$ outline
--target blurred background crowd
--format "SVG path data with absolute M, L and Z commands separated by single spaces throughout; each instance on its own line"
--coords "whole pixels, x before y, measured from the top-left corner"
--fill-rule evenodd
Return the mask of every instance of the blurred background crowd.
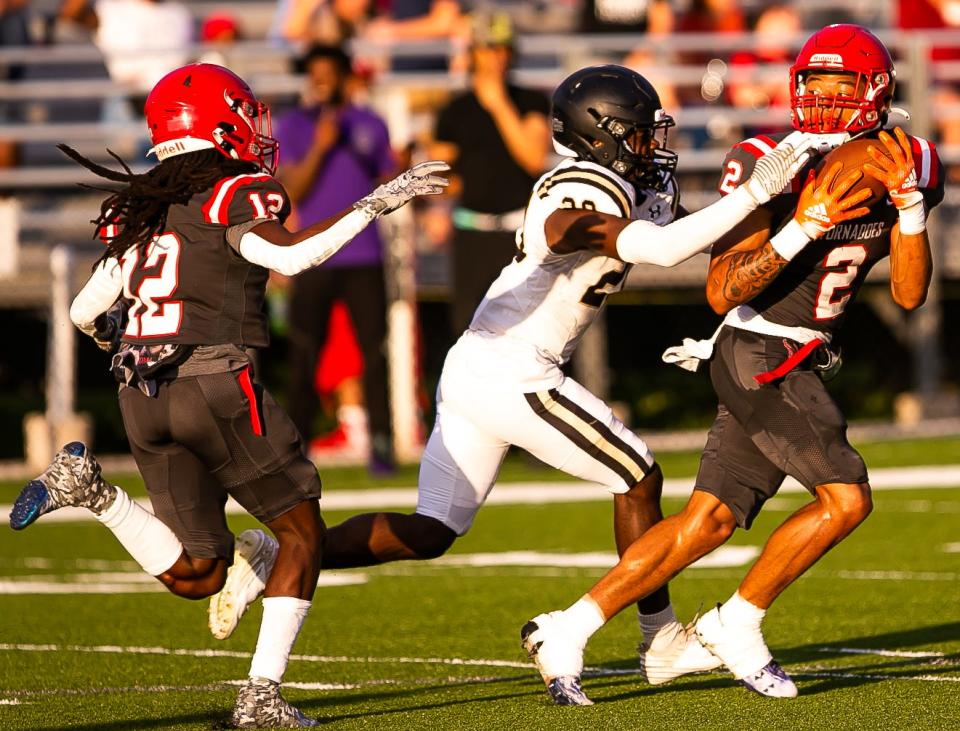
M 595 63 L 622 63 L 648 76 L 678 124 L 669 141 L 680 154 L 679 173 L 685 206 L 694 211 L 713 200 L 725 150 L 741 138 L 789 126 L 789 65 L 808 33 L 832 22 L 857 22 L 878 33 L 894 54 L 898 70 L 897 105 L 911 112 L 893 120 L 937 142 L 948 171 L 947 198 L 934 219 L 938 276 L 931 299 L 922 311 L 906 317 L 889 301 L 880 270 L 852 313 L 847 335 L 852 355 L 835 387 L 850 417 L 918 423 L 959 415 L 960 337 L 952 324 L 960 313 L 960 245 L 955 235 L 960 174 L 960 0 L 796 0 L 776 3 L 746 0 L 238 0 L 230 2 L 162 0 L 0 0 L 0 303 L 6 325 L 0 362 L 0 459 L 23 455 L 22 416 L 45 408 L 51 248 L 69 243 L 76 258 L 74 292 L 98 251 L 88 222 L 98 210 L 98 195 L 75 184 L 93 181 L 59 155 L 53 144 L 65 141 L 93 159 L 109 162 L 108 147 L 139 170 L 150 165 L 141 104 L 152 85 L 170 69 L 195 60 L 224 64 L 245 78 L 273 110 L 274 131 L 281 144 L 279 176 L 290 193 L 301 226 L 333 214 L 412 161 L 438 157 L 454 164 L 452 192 L 361 236 L 321 269 L 289 280 L 273 278 L 270 298 L 274 343 L 261 357 L 261 377 L 286 403 L 319 461 L 356 461 L 388 473 L 397 453 L 395 440 L 416 443 L 431 418 L 433 389 L 445 351 L 466 325 L 485 288 L 515 252 L 514 235 L 533 182 L 556 161 L 549 140 L 549 95 L 554 85 L 575 68 Z M 637 267 L 572 366 L 585 386 L 611 400 L 640 432 L 706 426 L 714 403 L 708 381 L 659 364 L 660 351 L 684 336 L 706 336 L 716 325 L 702 297 L 706 256 L 672 271 Z M 77 345 L 77 410 L 92 413 L 99 450 L 124 450 L 104 357 L 88 342 Z M 398 400 L 415 403 L 413 421 L 397 422 Z

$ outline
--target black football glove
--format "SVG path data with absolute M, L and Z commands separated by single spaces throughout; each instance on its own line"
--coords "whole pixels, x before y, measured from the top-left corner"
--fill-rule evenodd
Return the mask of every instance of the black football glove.
M 115 352 L 126 324 L 127 306 L 125 300 L 119 299 L 110 308 L 95 318 L 93 338 L 99 348 L 107 352 Z

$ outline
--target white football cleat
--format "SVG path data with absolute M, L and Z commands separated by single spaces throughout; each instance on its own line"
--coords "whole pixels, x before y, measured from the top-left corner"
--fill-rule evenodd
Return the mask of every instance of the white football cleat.
M 521 644 L 535 664 L 553 701 L 559 705 L 593 705 L 592 701 L 583 692 L 580 679 L 583 669 L 583 649 L 569 639 L 561 621 L 563 613 L 558 611 L 539 615 L 525 624 L 521 630 Z
M 652 643 L 643 642 L 638 647 L 641 674 L 650 685 L 660 685 L 686 674 L 715 670 L 723 665 L 722 661 L 702 645 L 692 625 L 686 626 L 677 623 L 677 629 L 669 636 L 658 635 Z
M 277 556 L 278 544 L 276 540 L 259 529 L 247 529 L 237 537 L 233 564 L 228 570 L 226 580 L 221 590 L 210 598 L 208 614 L 208 625 L 214 637 L 221 640 L 229 637 L 248 608 L 262 593 Z
M 765 643 L 760 628 L 724 625 L 721 619 L 718 605 L 699 619 L 694 627 L 702 645 L 719 658 L 731 671 L 736 679 L 749 689 L 763 696 L 777 698 L 792 698 L 798 695 L 797 687 L 789 676 L 773 658 Z

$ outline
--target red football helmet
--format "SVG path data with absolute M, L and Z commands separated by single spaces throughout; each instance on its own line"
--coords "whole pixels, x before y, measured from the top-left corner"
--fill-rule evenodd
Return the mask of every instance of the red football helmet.
M 152 89 L 145 103 L 145 114 L 155 154 L 159 160 L 197 150 L 213 148 L 230 158 L 257 163 L 263 171 L 273 174 L 277 163 L 278 141 L 272 137 L 270 113 L 268 107 L 257 99 L 248 85 L 238 76 L 226 68 L 214 64 L 196 63 L 181 67 L 167 74 Z
M 793 127 L 801 131 L 817 133 L 860 133 L 881 127 L 892 102 L 896 76 L 890 53 L 877 37 L 861 26 L 850 24 L 834 24 L 814 33 L 805 43 L 791 69 L 791 117 Z M 856 97 L 811 94 L 806 91 L 806 81 L 809 74 L 816 72 L 844 72 L 856 75 Z M 856 110 L 845 123 L 840 118 L 840 112 L 845 109 Z

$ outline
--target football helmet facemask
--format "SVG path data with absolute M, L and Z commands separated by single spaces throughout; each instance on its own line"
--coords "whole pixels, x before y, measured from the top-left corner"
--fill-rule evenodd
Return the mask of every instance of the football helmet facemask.
M 639 189 L 664 190 L 677 164 L 677 153 L 667 148 L 667 130 L 676 123 L 662 108 L 658 94 L 650 82 L 637 72 L 617 65 L 604 65 L 584 68 L 569 76 L 555 90 L 552 101 L 552 125 L 554 145 L 560 154 L 593 161 L 628 180 Z
M 885 122 L 892 103 L 896 75 L 890 53 L 879 39 L 863 27 L 851 24 L 837 24 L 827 26 L 813 34 L 805 43 L 791 69 L 791 118 L 793 127 L 800 131 L 816 133 L 847 133 L 854 135 L 881 128 Z M 839 96 L 810 93 L 807 89 L 807 79 L 810 73 L 846 73 L 855 79 L 856 93 L 852 96 Z M 843 111 L 854 110 L 845 122 Z
M 214 64 L 196 63 L 181 67 L 167 74 L 154 87 L 147 98 L 144 110 L 153 146 L 147 154 L 154 153 L 159 160 L 197 150 L 213 148 L 230 158 L 256 163 L 264 173 L 274 174 L 277 163 L 278 142 L 272 135 L 270 112 L 267 106 L 256 98 L 249 86 L 238 76 L 226 68 Z

